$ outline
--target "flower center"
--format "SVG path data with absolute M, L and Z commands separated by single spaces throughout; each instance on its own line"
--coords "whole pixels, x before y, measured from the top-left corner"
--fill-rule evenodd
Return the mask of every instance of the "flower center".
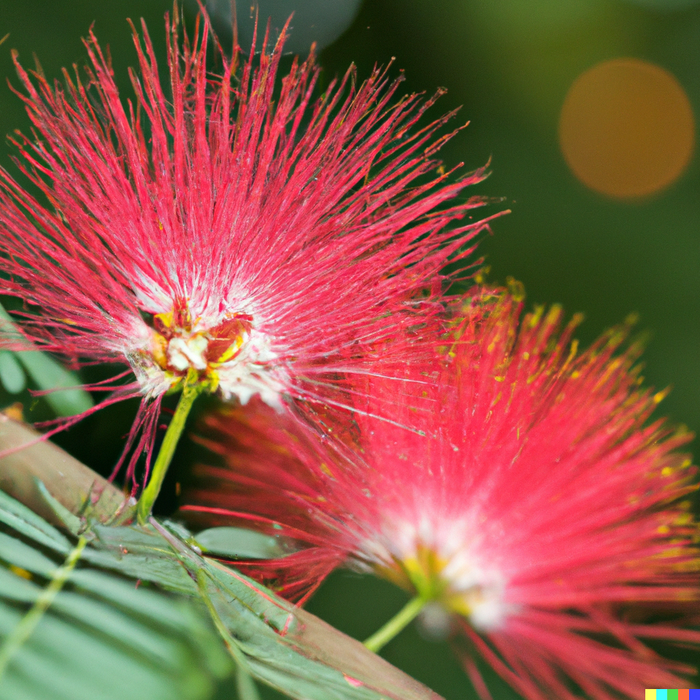
M 393 547 L 380 553 L 375 546 L 372 553 L 368 558 L 372 560 L 371 566 L 377 574 L 410 591 L 427 601 L 433 601 L 441 606 L 447 612 L 468 618 L 473 627 L 480 630 L 491 630 L 501 625 L 507 614 L 507 606 L 503 599 L 505 587 L 502 575 L 483 566 L 465 549 L 450 548 L 449 552 L 440 552 L 439 548 L 425 544 L 414 538 L 411 544 L 402 548 L 400 552 Z M 393 544 L 399 540 L 393 536 Z
M 251 317 L 246 314 L 235 314 L 210 329 L 194 331 L 189 313 L 185 311 L 173 311 L 163 314 L 156 314 L 153 318 L 153 357 L 158 366 L 167 374 L 172 375 L 174 386 L 185 379 L 192 369 L 196 372 L 200 382 L 214 384 L 210 389 L 215 390 L 218 381 L 216 371 L 221 365 L 235 358 L 249 337 L 253 326 Z
M 219 382 L 217 371 L 220 366 L 236 357 L 248 339 L 252 330 L 252 318 L 244 314 L 236 314 L 226 319 L 210 329 L 195 331 L 189 314 L 185 311 L 173 311 L 165 314 L 158 314 L 153 317 L 153 359 L 164 373 L 171 378 L 171 386 L 174 388 L 195 372 L 200 383 L 207 384 L 210 390 L 215 390 Z
M 236 398 L 244 405 L 256 394 L 267 404 L 278 409 L 282 409 L 282 396 L 290 391 L 291 379 L 286 366 L 273 349 L 271 337 L 254 326 L 253 317 L 245 313 L 233 313 L 209 328 L 199 319 L 193 319 L 185 303 L 174 305 L 173 311 L 153 315 L 147 328 L 140 327 L 141 345 L 125 352 L 144 394 L 153 397 L 194 384 L 209 392 L 218 391 L 225 400 Z

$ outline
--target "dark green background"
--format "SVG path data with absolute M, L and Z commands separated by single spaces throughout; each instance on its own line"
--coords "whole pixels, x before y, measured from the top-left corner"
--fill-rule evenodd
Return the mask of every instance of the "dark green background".
M 690 2 L 583 0 L 366 0 L 356 21 L 340 39 L 320 54 L 326 77 L 342 73 L 353 60 L 363 78 L 374 65 L 396 57 L 396 69 L 406 69 L 406 90 L 431 92 L 441 85 L 450 90 L 440 103 L 440 111 L 463 105 L 459 118 L 472 122 L 443 152 L 448 166 L 463 161 L 470 170 L 491 159 L 493 175 L 478 188 L 479 193 L 505 197 L 504 205 L 514 213 L 495 222 L 493 235 L 482 242 L 480 250 L 492 267 L 491 278 L 502 282 L 510 274 L 525 283 L 529 302 L 563 302 L 568 312 L 583 311 L 588 319 L 577 335 L 586 343 L 633 311 L 640 313 L 640 328 L 652 333 L 646 356 L 646 380 L 658 388 L 674 386 L 661 411 L 697 431 L 700 423 L 700 167 L 696 156 L 683 178 L 670 189 L 646 201 L 627 203 L 609 200 L 587 190 L 570 173 L 557 147 L 557 119 L 566 91 L 579 74 L 601 60 L 628 55 L 652 61 L 673 72 L 688 93 L 696 115 L 700 114 L 700 5 Z M 11 33 L 0 49 L 0 74 L 14 80 L 9 50 L 16 47 L 26 65 L 36 52 L 47 75 L 58 76 L 60 66 L 83 62 L 85 54 L 80 40 L 93 22 L 100 41 L 109 44 L 120 83 L 127 89 L 126 67 L 135 61 L 125 17 L 146 18 L 157 48 L 164 48 L 162 13 L 171 7 L 169 0 L 0 0 L 0 36 Z M 348 574 L 334 575 L 309 607 L 354 636 L 367 636 L 403 603 L 404 594 L 384 583 Z M 427 642 L 413 628 L 387 647 L 385 656 L 450 699 L 473 697 L 473 692 L 446 645 Z M 121 436 L 127 431 L 134 406 L 123 406 L 101 414 L 61 438 L 62 443 L 90 465 L 105 470 L 118 454 Z M 19 101 L 2 81 L 0 85 L 0 133 L 27 128 L 28 122 Z M 511 696 L 497 679 L 493 686 L 494 697 Z M 7 166 L 9 148 L 1 148 L 0 163 Z

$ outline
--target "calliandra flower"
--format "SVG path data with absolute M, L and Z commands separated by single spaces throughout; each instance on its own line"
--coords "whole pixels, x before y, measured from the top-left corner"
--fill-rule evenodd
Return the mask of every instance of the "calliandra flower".
M 364 82 L 356 85 L 354 68 L 314 100 L 319 73 L 313 57 L 292 63 L 288 76 L 277 80 L 284 35 L 271 51 L 242 62 L 237 48 L 231 61 L 210 47 L 208 22 L 199 17 L 193 39 L 181 41 L 178 12 L 167 23 L 168 87 L 164 87 L 148 31 L 133 32 L 139 67 L 130 73 L 136 99 L 121 98 L 108 59 L 92 32 L 85 42 L 89 58 L 85 80 L 64 70 L 64 84 L 51 84 L 39 70 L 30 74 L 15 60 L 33 130 L 32 138 L 15 136 L 19 168 L 39 193 L 37 197 L 5 171 L 0 171 L 0 293 L 21 299 L 24 307 L 12 313 L 27 341 L 74 363 L 111 362 L 127 366 L 124 385 L 108 383 L 92 388 L 116 392 L 105 403 L 139 395 L 144 400 L 129 443 L 150 453 L 161 398 L 170 391 L 196 386 L 244 404 L 254 395 L 279 410 L 296 400 L 332 403 L 336 378 L 368 371 L 369 349 L 408 328 L 428 325 L 440 308 L 441 269 L 469 254 L 469 241 L 487 225 L 473 220 L 469 213 L 484 200 L 462 197 L 463 189 L 485 177 L 482 170 L 458 177 L 445 172 L 433 156 L 449 136 L 436 134 L 451 114 L 426 126 L 419 123 L 434 100 L 412 95 L 395 100 L 399 83 L 378 69 Z M 206 63 L 214 52 L 222 67 L 218 74 L 207 72 Z M 396 361 L 401 362 L 407 349 L 394 343 Z
M 649 419 L 661 396 L 641 387 L 638 365 L 639 344 L 625 342 L 629 327 L 615 328 L 582 353 L 572 337 L 578 318 L 562 328 L 562 309 L 540 307 L 522 317 L 519 294 L 476 292 L 471 293 L 434 361 L 408 365 L 402 377 L 414 396 L 397 393 L 397 385 L 380 377 L 369 377 L 370 392 L 394 403 L 393 420 L 400 425 L 417 411 L 422 418 L 425 436 L 369 416 L 363 397 L 352 422 L 338 428 L 349 450 L 332 452 L 296 425 L 279 426 L 260 403 L 253 412 L 237 408 L 209 417 L 205 443 L 224 458 L 228 466 L 201 468 L 182 512 L 196 521 L 249 523 L 291 539 L 297 550 L 276 561 L 249 563 L 248 569 L 292 598 L 302 599 L 329 571 L 342 564 L 385 577 L 448 613 L 466 669 L 483 697 L 490 697 L 474 659 L 479 655 L 529 700 L 588 698 L 642 698 L 645 687 L 682 687 L 689 667 L 660 657 L 645 641 L 700 644 L 700 632 L 686 628 L 679 616 L 690 613 L 699 598 L 698 533 L 688 501 L 696 471 L 678 450 L 691 436 Z

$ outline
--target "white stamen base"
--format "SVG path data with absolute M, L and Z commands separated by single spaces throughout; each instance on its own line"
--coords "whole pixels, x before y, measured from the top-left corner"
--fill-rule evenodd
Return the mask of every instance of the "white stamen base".
M 375 536 L 365 539 L 360 548 L 366 560 L 382 566 L 390 566 L 396 561 L 420 561 L 420 550 L 431 550 L 439 561 L 446 562 L 443 569 L 436 575 L 447 584 L 449 595 L 461 597 L 469 611 L 468 618 L 474 629 L 485 632 L 501 628 L 512 609 L 504 600 L 506 580 L 501 572 L 484 564 L 483 557 L 477 554 L 470 545 L 474 538 L 469 535 L 475 531 L 464 521 L 451 521 L 443 517 L 436 525 L 425 518 L 412 521 L 402 518 L 394 518 L 386 522 L 379 537 Z
M 279 356 L 273 351 L 268 337 L 254 328 L 243 336 L 240 350 L 228 361 L 210 366 L 207 357 L 209 340 L 201 330 L 188 336 L 178 336 L 169 340 L 165 353 L 170 371 L 163 369 L 155 359 L 153 348 L 156 342 L 153 338 L 151 329 L 146 346 L 124 352 L 145 395 L 151 397 L 163 395 L 191 368 L 202 373 L 210 367 L 210 376 L 218 381 L 218 389 L 225 401 L 237 398 L 244 406 L 257 394 L 268 405 L 278 410 L 283 408 L 283 396 L 290 384 L 289 374 L 281 364 L 275 362 Z

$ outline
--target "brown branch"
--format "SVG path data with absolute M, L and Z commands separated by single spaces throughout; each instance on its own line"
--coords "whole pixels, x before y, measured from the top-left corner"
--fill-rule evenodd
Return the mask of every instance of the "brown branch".
M 303 609 L 295 609 L 294 614 L 299 625 L 287 635 L 287 641 L 305 656 L 318 660 L 369 687 L 388 693 L 389 697 L 404 700 L 444 700 L 439 695 L 366 648 L 362 643 L 340 632 L 324 621 Z
M 106 523 L 124 503 L 124 496 L 117 488 L 60 448 L 47 440 L 41 439 L 41 435 L 24 424 L 0 413 L 0 488 L 50 522 L 57 525 L 61 524 L 43 497 L 35 480 L 40 480 L 57 500 L 72 513 L 78 515 L 89 497 L 93 505 L 91 516 Z

